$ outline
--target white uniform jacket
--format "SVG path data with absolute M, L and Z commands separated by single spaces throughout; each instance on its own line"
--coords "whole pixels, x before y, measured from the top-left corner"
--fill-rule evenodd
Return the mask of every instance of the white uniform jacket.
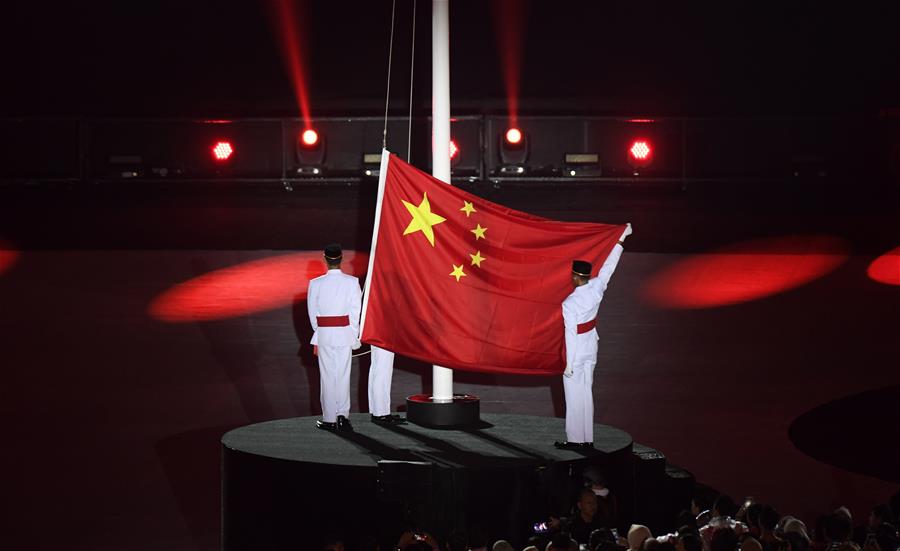
M 344 273 L 339 269 L 329 269 L 327 273 L 309 282 L 307 302 L 309 317 L 314 333 L 310 342 L 314 345 L 335 347 L 354 346 L 359 337 L 359 326 L 361 307 L 361 291 L 358 278 Z M 318 327 L 317 316 L 344 316 L 349 316 L 349 325 L 342 327 Z
M 595 319 L 606 288 L 624 249 L 617 243 L 601 268 L 597 277 L 590 279 L 587 283 L 576 288 L 564 301 L 562 306 L 565 329 L 566 365 L 574 368 L 576 364 L 591 358 L 596 361 L 597 348 L 596 343 L 599 338 L 596 328 L 581 334 L 577 334 L 577 326 Z

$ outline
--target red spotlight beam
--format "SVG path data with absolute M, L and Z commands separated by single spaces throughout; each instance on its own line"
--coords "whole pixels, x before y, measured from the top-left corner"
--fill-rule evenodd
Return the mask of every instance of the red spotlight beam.
M 518 106 L 521 66 L 521 56 L 525 19 L 524 15 L 525 3 L 520 0 L 494 0 L 492 4 L 493 18 L 498 45 L 498 50 L 501 60 L 507 97 L 508 114 L 511 127 L 518 127 Z
M 301 43 L 301 37 L 306 37 L 305 26 L 308 12 L 306 0 L 273 0 L 275 7 L 271 16 L 279 38 L 282 57 L 290 76 L 291 83 L 293 87 L 305 128 L 311 127 L 311 122 L 306 75 L 306 68 L 303 55 L 307 49 Z

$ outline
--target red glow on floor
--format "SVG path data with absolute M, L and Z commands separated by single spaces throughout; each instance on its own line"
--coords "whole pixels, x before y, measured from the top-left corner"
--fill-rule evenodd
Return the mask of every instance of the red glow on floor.
M 734 244 L 706 253 L 695 255 L 675 263 L 649 279 L 642 289 L 643 298 L 652 305 L 665 308 L 686 309 L 709 308 L 742 303 L 759 299 L 797 288 L 831 272 L 847 259 L 847 245 L 842 239 L 826 236 L 787 236 L 778 238 L 756 240 Z
M 8 248 L 0 241 L 0 275 L 6 271 L 17 261 L 19 254 L 15 249 Z
M 148 307 L 148 313 L 155 319 L 172 323 L 215 320 L 236 317 L 283 307 L 306 299 L 309 280 L 325 273 L 326 268 L 320 251 L 307 251 L 256 260 L 210 272 L 178 284 L 157 296 Z M 368 262 L 368 254 L 345 251 L 343 270 L 359 277 L 366 273 Z
M 897 247 L 874 260 L 867 269 L 867 273 L 870 278 L 878 282 L 890 285 L 900 285 L 900 247 Z

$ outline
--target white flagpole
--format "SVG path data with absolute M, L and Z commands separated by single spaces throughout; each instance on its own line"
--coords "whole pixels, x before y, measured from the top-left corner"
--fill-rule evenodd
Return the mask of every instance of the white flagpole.
M 379 180 L 372 240 L 366 278 L 363 295 L 362 310 L 358 338 L 362 337 L 365 324 L 369 295 L 372 283 L 373 273 L 373 269 L 377 245 L 377 239 L 379 230 L 386 179 L 390 153 L 387 149 L 383 149 L 379 175 Z
M 450 78 L 449 57 L 449 0 L 433 0 L 432 31 L 432 81 L 433 107 L 432 114 L 433 144 L 432 161 L 434 177 L 449 184 L 451 179 L 450 160 L 450 91 L 449 82 Z M 433 365 L 433 386 L 432 399 L 436 402 L 451 402 L 453 398 L 453 370 L 435 365 Z

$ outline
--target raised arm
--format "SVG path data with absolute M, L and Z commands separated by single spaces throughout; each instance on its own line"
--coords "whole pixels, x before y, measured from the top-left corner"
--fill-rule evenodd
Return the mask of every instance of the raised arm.
M 631 224 L 628 223 L 619 240 L 601 267 L 597 277 L 590 280 L 588 284 L 600 293 L 604 293 L 613 274 L 616 268 L 624 249 L 622 245 L 624 241 L 632 232 Z

